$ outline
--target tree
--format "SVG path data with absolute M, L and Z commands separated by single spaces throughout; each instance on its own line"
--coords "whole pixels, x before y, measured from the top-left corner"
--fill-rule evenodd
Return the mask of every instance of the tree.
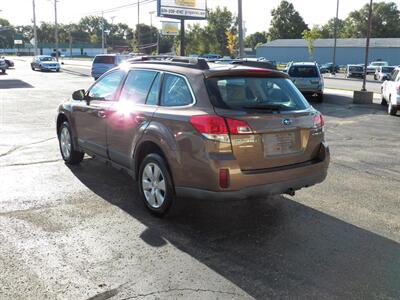
M 138 51 L 143 53 L 150 54 L 156 49 L 157 44 L 157 39 L 158 29 L 155 27 L 151 27 L 147 25 L 143 24 L 140 24 L 136 26 L 135 43 Z
M 307 24 L 305 23 L 303 19 L 300 15 L 294 8 L 293 4 L 286 1 L 282 0 L 277 8 L 272 10 L 272 19 L 270 29 L 268 35 L 271 40 L 280 39 L 294 39 L 302 37 L 302 32 L 308 28 Z
M 322 26 L 320 30 L 321 38 L 334 38 L 335 24 L 335 19 L 337 18 L 331 18 L 326 24 Z M 344 25 L 344 21 L 340 19 L 338 19 L 337 26 L 337 37 L 340 38 L 344 37 L 343 29 Z
M 264 31 L 262 32 L 257 32 L 250 35 L 245 38 L 244 43 L 246 47 L 251 47 L 249 48 L 255 49 L 257 45 L 266 43 L 268 40 L 268 36 L 266 32 Z
M 12 48 L 14 45 L 14 37 L 15 31 L 14 27 L 10 24 L 8 20 L 0 18 L 0 47 L 3 48 Z
M 229 52 L 229 56 L 234 57 L 235 57 L 237 53 L 236 49 L 239 47 L 237 47 L 237 43 L 238 41 L 237 36 L 235 36 L 232 32 L 228 31 L 227 33 L 226 31 L 227 40 L 227 44 L 226 48 L 227 48 Z
M 308 50 L 309 54 L 309 58 L 311 62 L 313 59 L 314 45 L 314 41 L 319 38 L 321 37 L 318 26 L 317 28 L 315 25 L 311 30 L 307 30 L 307 29 L 302 32 L 302 36 L 303 38 L 307 43 Z
M 237 21 L 233 16 L 232 12 L 231 12 L 225 7 L 222 8 L 218 7 L 214 10 L 209 10 L 207 14 L 207 20 L 208 22 L 205 28 L 205 33 L 203 37 L 205 37 L 204 43 L 208 44 L 209 50 L 211 52 L 223 55 L 231 55 L 227 47 L 228 43 L 227 32 L 229 32 L 233 35 L 237 35 L 237 29 L 236 25 Z
M 397 6 L 394 2 L 385 3 L 384 2 L 373 3 L 372 24 L 371 38 L 385 38 L 394 37 L 392 38 L 400 37 L 400 12 Z M 343 29 L 343 36 L 349 38 L 363 38 L 367 36 L 369 3 L 358 10 L 351 12 L 344 22 Z

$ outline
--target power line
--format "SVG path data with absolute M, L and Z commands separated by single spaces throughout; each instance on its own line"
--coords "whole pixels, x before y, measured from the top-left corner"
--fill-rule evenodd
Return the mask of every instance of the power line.
M 107 9 L 103 10 L 94 11 L 86 14 L 84 15 L 88 15 L 106 13 L 114 12 L 120 10 L 131 7 L 133 7 L 137 6 L 141 4 L 146 4 L 154 2 L 156 2 L 156 0 L 140 0 L 140 1 L 133 3 L 128 4 L 120 6 Z

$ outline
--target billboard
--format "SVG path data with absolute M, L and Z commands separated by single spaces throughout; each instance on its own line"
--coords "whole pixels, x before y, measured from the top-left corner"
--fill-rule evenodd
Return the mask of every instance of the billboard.
M 162 17 L 166 17 L 180 19 L 206 19 L 206 0 L 158 0 L 158 16 Z
M 179 35 L 179 23 L 175 22 L 167 22 L 163 21 L 162 24 L 162 28 L 161 33 L 162 35 L 175 36 Z

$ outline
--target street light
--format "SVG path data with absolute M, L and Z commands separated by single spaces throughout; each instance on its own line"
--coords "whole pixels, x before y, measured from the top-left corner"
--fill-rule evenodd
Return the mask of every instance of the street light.
M 58 31 L 57 14 L 57 2 L 60 0 L 49 0 L 54 2 L 54 6 L 55 20 L 55 42 L 56 58 L 57 62 L 59 59 L 58 48 L 59 50 L 58 41 Z
M 243 26 L 242 7 L 242 0 L 238 0 L 238 22 L 239 40 L 239 57 L 242 58 L 244 57 L 244 51 L 243 32 Z
M 152 20 L 153 14 L 157 12 L 155 11 L 151 11 L 149 12 L 150 16 L 150 27 L 153 27 L 152 23 L 153 25 Z
M 36 0 L 32 0 L 33 10 L 33 23 L 34 39 L 34 52 L 35 56 L 38 55 L 37 42 L 37 35 L 36 18 L 35 1 Z

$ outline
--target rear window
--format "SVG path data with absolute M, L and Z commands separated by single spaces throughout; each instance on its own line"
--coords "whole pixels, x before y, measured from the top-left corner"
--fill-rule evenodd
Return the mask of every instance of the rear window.
M 275 106 L 284 111 L 297 110 L 303 110 L 310 106 L 303 96 L 289 79 L 283 78 L 242 77 L 219 77 L 207 79 L 207 88 L 214 106 L 227 109 L 243 109 L 243 110 L 261 107 Z
M 358 72 L 362 72 L 364 68 L 360 66 L 351 66 L 350 68 L 349 66 L 349 71 Z
M 115 56 L 96 56 L 94 60 L 94 63 L 111 64 L 114 64 L 115 58 Z
M 289 71 L 289 75 L 292 77 L 301 77 L 306 78 L 315 77 L 319 77 L 319 74 L 316 66 L 292 66 Z

